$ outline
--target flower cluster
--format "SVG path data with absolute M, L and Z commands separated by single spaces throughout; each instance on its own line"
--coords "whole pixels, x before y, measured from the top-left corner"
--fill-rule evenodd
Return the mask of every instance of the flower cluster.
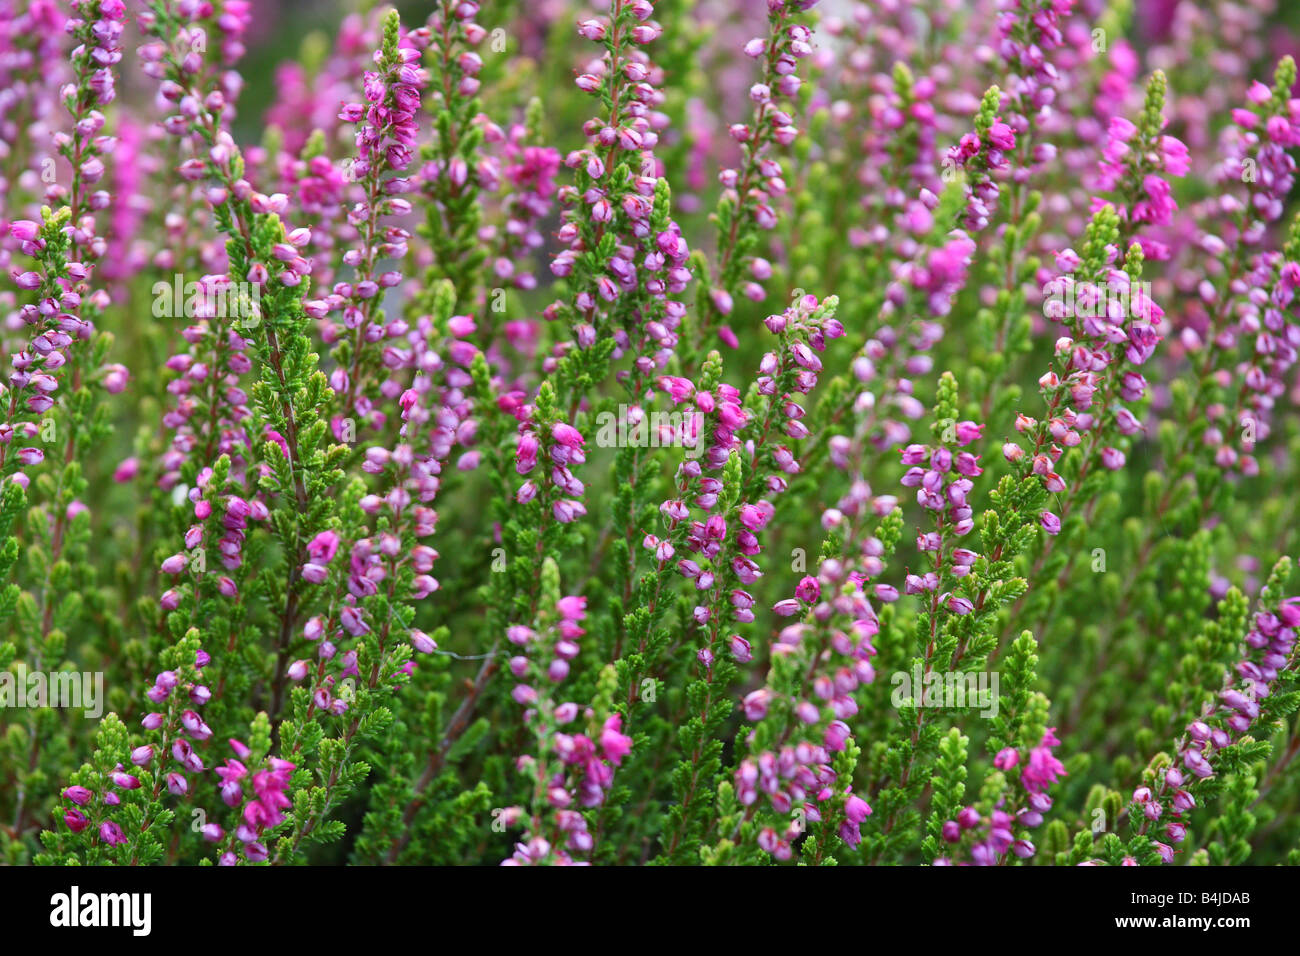
M 754 230 L 771 231 L 779 224 L 775 206 L 787 193 L 785 173 L 771 146 L 791 146 L 800 134 L 793 114 L 803 82 L 797 72 L 800 61 L 813 56 L 812 32 L 797 16 L 817 4 L 770 0 L 768 7 L 768 36 L 751 38 L 742 46 L 745 57 L 762 61 L 762 78 L 749 87 L 748 99 L 755 105 L 750 123 L 732 123 L 728 128 L 729 137 L 742 148 L 740 166 L 723 168 L 718 177 L 724 191 L 719 218 L 720 233 L 717 282 L 708 291 L 711 314 L 702 325 L 705 330 L 733 314 L 735 294 L 741 293 L 748 299 L 761 302 L 767 297 L 762 283 L 772 276 L 772 266 L 765 257 L 744 252 L 755 244 Z M 718 332 L 726 344 L 736 347 L 735 332 L 725 326 Z
M 413 161 L 418 129 L 415 117 L 421 105 L 420 39 L 399 38 L 399 23 L 391 17 L 386 22 L 382 47 L 375 55 L 376 70 L 365 73 L 363 84 L 364 103 L 345 103 L 339 113 L 341 121 L 360 124 L 355 135 L 356 155 L 350 171 L 362 188 L 363 198 L 348 209 L 348 221 L 359 232 L 359 245 L 344 252 L 342 262 L 356 271 L 353 282 L 336 283 L 327 298 L 308 303 L 308 313 L 321 320 L 333 311 L 342 313 L 342 328 L 328 324 L 323 330 L 324 339 L 341 343 L 335 350 L 340 363 L 330 379 L 344 415 L 355 413 L 363 420 L 379 428 L 383 420 L 370 397 L 360 394 L 361 385 L 380 348 L 373 347 L 387 339 L 400 337 L 406 330 L 400 323 L 384 324 L 381 308 L 383 291 L 401 283 L 402 273 L 396 270 L 378 272 L 379 260 L 405 258 L 409 234 L 398 226 L 381 227 L 381 219 L 406 215 L 413 207 L 403 195 L 416 187 L 404 174 Z M 292 260 L 298 257 L 298 250 L 290 243 L 276 245 L 276 258 Z
M 574 863 L 573 854 L 590 854 L 594 844 L 585 818 L 577 808 L 600 807 L 612 785 L 615 771 L 632 748 L 632 739 L 621 733 L 622 719 L 618 713 L 609 714 L 590 735 L 562 730 L 584 715 L 578 704 L 571 701 L 556 704 L 551 689 L 564 683 L 570 672 L 570 662 L 580 655 L 579 639 L 586 633 L 581 623 L 586 616 L 586 598 L 570 595 L 556 601 L 554 626 L 541 635 L 528 626 L 511 625 L 505 637 L 518 651 L 509 660 L 509 670 L 518 681 L 510 695 L 525 709 L 524 720 L 532 729 L 538 748 L 536 755 L 519 757 L 516 770 L 536 781 L 528 833 L 506 864 Z M 521 813 L 516 807 L 509 812 L 509 821 L 519 820 Z M 589 708 L 584 716 L 590 723 L 596 717 Z

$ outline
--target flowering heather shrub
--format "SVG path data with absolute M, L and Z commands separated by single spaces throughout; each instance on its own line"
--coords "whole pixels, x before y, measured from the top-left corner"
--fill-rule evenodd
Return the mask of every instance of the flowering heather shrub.
M 1273 0 L 1148 3 L 1094 0 L 702 0 L 450 1 L 350 11 L 325 34 L 296 26 L 304 11 L 242 0 L 0 0 L 0 411 L 0 861 L 18 864 L 1300 864 L 1300 576 L 1294 568 L 1300 476 L 1300 223 L 1292 200 L 1300 119 L 1290 8 Z

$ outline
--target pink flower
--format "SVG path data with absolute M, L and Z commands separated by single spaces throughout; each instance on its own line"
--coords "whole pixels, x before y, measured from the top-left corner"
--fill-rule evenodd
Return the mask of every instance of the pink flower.
M 1016 142 L 1016 135 L 1009 125 L 999 120 L 993 123 L 988 132 L 989 142 L 996 149 L 1005 152 L 1015 148 Z
M 816 578 L 805 576 L 796 587 L 796 596 L 801 600 L 807 603 L 811 604 L 816 602 L 820 594 L 820 585 Z
M 963 421 L 957 423 L 955 430 L 957 443 L 964 446 L 981 438 L 985 426 L 971 421 Z
M 849 794 L 845 803 L 845 815 L 852 824 L 860 824 L 865 821 L 866 817 L 872 814 L 872 809 L 866 801 L 854 794 Z
M 316 535 L 307 545 L 307 550 L 313 561 L 319 564 L 329 564 L 335 555 L 339 545 L 339 538 L 336 532 L 329 529 Z
M 1031 750 L 1021 778 L 1026 790 L 1031 793 L 1042 793 L 1060 777 L 1065 775 L 1065 767 L 1052 753 L 1052 746 L 1058 743 L 1053 734 L 1053 729 L 1049 728 L 1039 746 Z
M 126 389 L 129 378 L 129 373 L 126 367 L 120 364 L 105 366 L 103 383 L 107 392 L 111 394 L 118 394 Z
M 63 796 L 79 806 L 85 806 L 93 796 L 93 793 L 88 789 L 82 786 L 71 786 L 63 791 Z
M 370 632 L 370 628 L 365 622 L 359 609 L 350 605 L 344 607 L 340 613 L 340 620 L 345 630 L 354 637 Z
M 851 733 L 850 728 L 843 720 L 835 720 L 826 728 L 823 740 L 827 749 L 836 752 L 844 750 Z
M 1123 452 L 1112 447 L 1107 447 L 1102 450 L 1101 455 L 1102 462 L 1105 468 L 1109 470 L 1118 470 L 1124 466 L 1126 458 Z
M 614 713 L 609 716 L 604 723 L 600 739 L 600 745 L 608 761 L 616 766 L 621 764 L 621 760 L 630 752 L 632 745 L 632 739 L 620 732 L 622 719 L 622 714 Z
M 587 600 L 586 596 L 577 596 L 570 595 L 561 598 L 557 603 L 557 610 L 565 621 L 580 621 L 585 618 Z
M 776 603 L 773 607 L 773 611 L 777 616 L 786 617 L 799 613 L 801 610 L 800 602 L 796 599 L 786 599 Z
M 1017 765 L 1019 761 L 1019 753 L 1014 748 L 1006 747 L 999 751 L 994 759 L 994 764 L 997 769 L 1002 770 L 1007 770 L 1011 769 Z
M 744 698 L 742 706 L 747 720 L 756 721 L 763 719 L 767 712 L 771 697 L 771 692 L 763 688 L 752 692 Z
M 552 429 L 552 437 L 560 445 L 574 448 L 583 447 L 584 439 L 581 433 L 571 425 L 563 422 L 557 422 Z

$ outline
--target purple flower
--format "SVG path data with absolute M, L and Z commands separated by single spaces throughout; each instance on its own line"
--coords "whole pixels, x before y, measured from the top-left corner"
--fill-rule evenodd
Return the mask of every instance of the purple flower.
M 122 844 L 126 842 L 126 837 L 121 828 L 118 824 L 112 821 L 105 821 L 100 825 L 99 832 L 99 837 L 102 842 L 110 846 L 114 846 Z

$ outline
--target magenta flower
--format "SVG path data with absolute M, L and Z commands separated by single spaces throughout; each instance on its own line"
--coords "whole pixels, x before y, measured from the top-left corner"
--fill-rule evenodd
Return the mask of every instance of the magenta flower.
M 99 832 L 99 837 L 100 841 L 110 846 L 114 846 L 122 844 L 126 842 L 126 837 L 121 828 L 118 824 L 112 821 L 105 821 L 100 825 Z

